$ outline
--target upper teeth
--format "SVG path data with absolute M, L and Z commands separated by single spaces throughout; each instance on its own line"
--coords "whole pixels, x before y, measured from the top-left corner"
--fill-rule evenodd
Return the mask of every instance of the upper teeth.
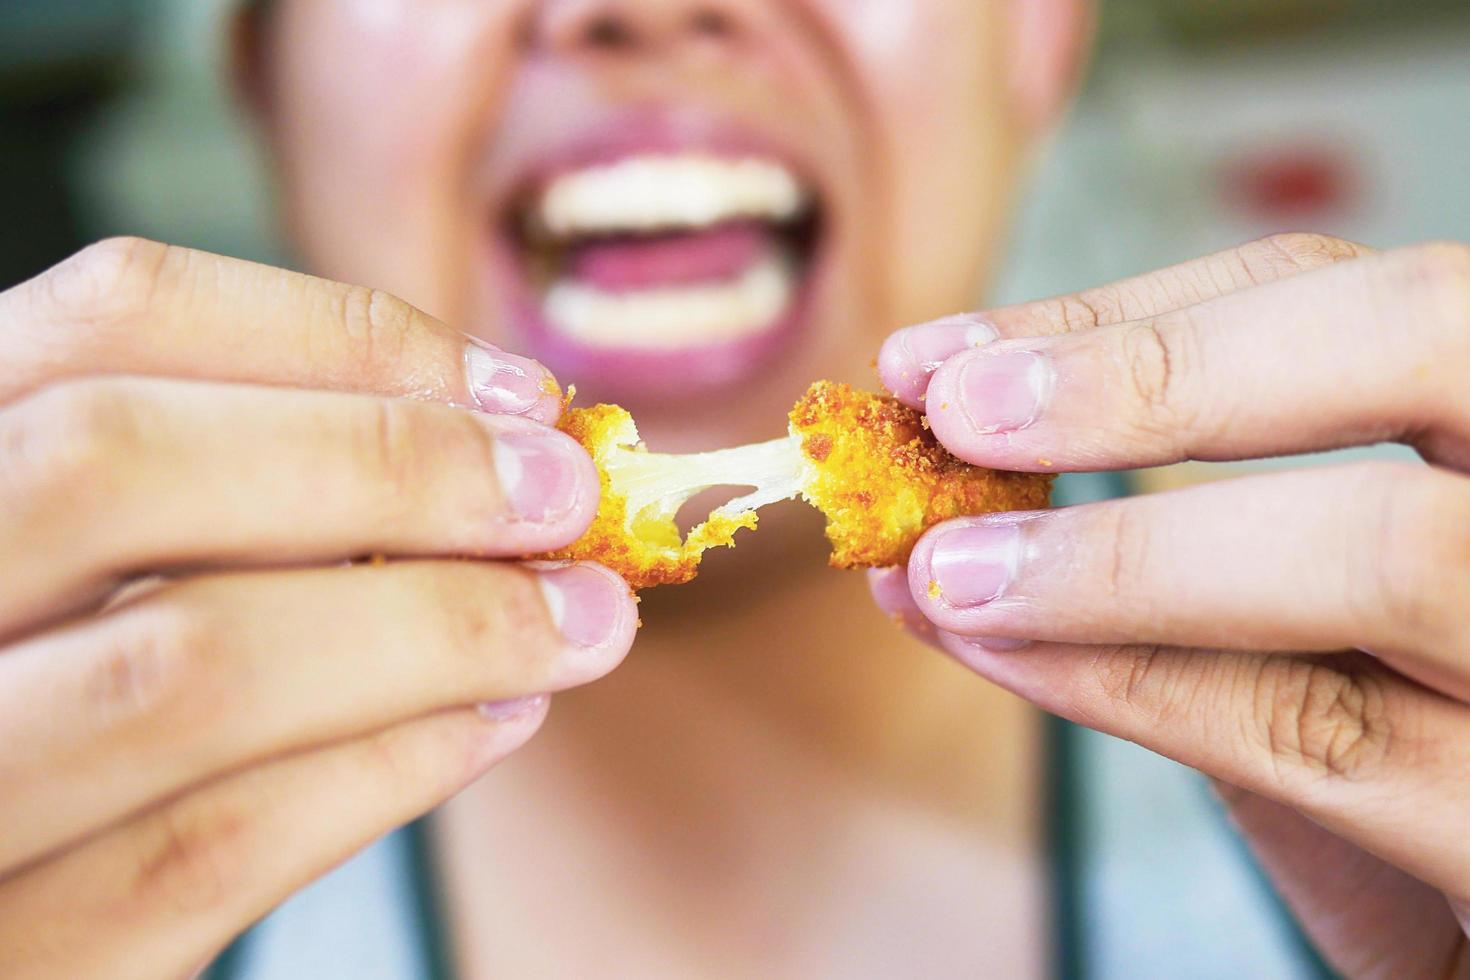
M 797 216 L 806 201 L 802 187 L 794 175 L 779 163 L 755 158 L 734 159 L 692 154 L 669 156 L 637 156 L 560 175 L 551 182 L 540 198 L 537 216 L 546 229 L 557 235 L 653 231 L 672 228 L 706 226 L 742 217 L 783 221 Z

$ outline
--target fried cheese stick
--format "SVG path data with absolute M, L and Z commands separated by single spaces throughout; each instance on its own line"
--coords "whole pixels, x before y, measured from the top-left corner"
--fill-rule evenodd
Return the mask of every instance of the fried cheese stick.
M 742 447 L 684 455 L 650 453 L 642 443 L 631 415 L 619 406 L 601 404 L 566 412 L 560 427 L 584 446 L 597 466 L 602 481 L 599 508 L 590 529 L 569 548 L 537 557 L 594 560 L 621 574 L 633 589 L 687 582 L 695 577 L 703 552 L 715 546 L 733 546 L 736 530 L 756 527 L 758 507 L 799 496 L 824 514 L 834 568 L 881 567 L 904 564 L 918 538 L 929 526 L 957 516 L 1046 507 L 1051 475 L 996 471 L 970 465 L 949 454 L 934 438 L 921 414 L 893 399 L 824 380 L 812 385 L 790 412 L 788 436 Z M 697 493 L 714 486 L 749 486 L 753 490 L 717 508 L 681 538 L 675 519 L 680 507 Z

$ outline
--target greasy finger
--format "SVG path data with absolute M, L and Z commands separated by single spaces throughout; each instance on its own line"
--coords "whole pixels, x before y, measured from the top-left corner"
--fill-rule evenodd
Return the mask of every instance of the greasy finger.
M 597 507 L 598 475 L 586 453 L 567 435 L 525 419 L 490 415 L 410 400 L 161 379 L 110 378 L 57 384 L 0 412 L 0 445 L 15 449 L 0 458 L 0 572 L 0 634 L 87 604 L 133 574 L 181 567 L 332 561 L 368 554 L 514 556 L 563 547 L 584 531 Z
M 490 711 L 460 709 L 406 722 L 385 731 L 249 769 L 188 794 L 0 882 L 0 939 L 8 978 L 107 977 L 122 980 L 188 975 L 269 909 L 376 838 L 439 804 L 531 737 L 545 716 L 546 698 Z
M 6 832 L 0 839 L 0 870 L 32 859 L 170 794 L 251 762 L 370 731 L 438 709 L 560 690 L 594 680 L 618 665 L 632 641 L 638 614 L 626 586 L 608 571 L 592 565 L 540 566 L 533 570 L 497 563 L 397 562 L 388 565 L 205 577 L 155 591 L 100 617 L 17 645 L 0 657 L 0 799 L 6 800 Z
M 0 294 L 0 404 L 59 379 L 98 374 L 155 375 L 412 397 L 553 423 L 561 412 L 561 392 L 549 373 L 535 362 L 466 337 L 405 302 L 379 290 L 347 285 L 264 265 L 140 239 L 120 238 L 99 242 L 39 276 Z
M 919 541 L 909 562 L 909 585 L 919 607 L 940 629 L 965 635 L 1092 644 L 1141 642 L 1270 650 L 1370 649 L 1395 667 L 1447 693 L 1470 699 L 1470 639 L 1464 630 L 1464 610 L 1470 607 L 1470 479 L 1418 464 L 1370 463 L 1269 474 L 1156 494 L 1042 512 L 959 519 L 939 526 Z
M 1411 442 L 1451 466 L 1470 466 L 1470 404 L 1463 381 L 1470 373 L 1470 246 L 1432 243 L 1323 268 L 1164 314 L 1064 336 L 999 341 L 956 354 L 934 372 L 925 401 L 934 433 L 949 450 L 972 463 L 1015 470 L 1097 470 L 1162 465 L 1186 459 L 1221 460 L 1329 449 L 1392 440 Z
M 1298 809 L 1320 825 L 1452 896 L 1470 893 L 1470 852 L 1463 846 L 1466 793 L 1463 774 L 1470 763 L 1470 709 L 1406 680 L 1364 654 L 1290 656 L 1152 646 L 1080 647 L 1042 642 L 1017 652 L 997 653 L 960 641 L 950 641 L 951 652 L 982 675 L 1051 712 L 1088 727 L 1127 739 L 1227 782 Z
M 997 340 L 1071 333 L 1161 315 L 1205 300 L 1368 254 L 1370 250 L 1354 243 L 1322 235 L 1291 233 L 1275 235 L 1150 273 L 1068 295 L 971 314 L 962 314 L 898 330 L 885 341 L 877 362 L 882 384 L 912 407 L 923 408 L 930 377 L 944 361 L 966 349 Z

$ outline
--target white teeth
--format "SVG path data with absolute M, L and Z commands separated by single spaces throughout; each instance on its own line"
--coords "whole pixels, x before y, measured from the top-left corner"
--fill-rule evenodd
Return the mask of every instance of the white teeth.
M 780 257 L 769 257 L 752 265 L 739 278 L 719 283 L 661 287 L 613 293 L 570 279 L 560 279 L 545 293 L 543 312 L 553 330 L 589 346 L 615 348 L 635 347 L 669 349 L 738 339 L 763 332 L 787 309 L 795 290 L 795 274 L 789 263 Z
M 636 232 L 685 227 L 702 227 L 738 218 L 751 218 L 783 221 L 795 217 L 805 205 L 805 193 L 795 176 L 783 166 L 768 160 L 726 158 L 689 154 L 673 156 L 638 156 L 565 174 L 553 180 L 540 197 L 537 215 L 546 229 L 557 235 Z
M 532 231 L 567 239 L 613 234 L 635 235 L 709 227 L 739 219 L 780 222 L 798 217 L 809 201 L 795 174 L 775 161 L 761 158 L 732 158 L 692 153 L 671 155 L 647 154 L 562 174 L 547 185 L 535 202 L 527 224 Z M 542 294 L 543 317 L 554 332 L 587 346 L 606 349 L 670 350 L 741 339 L 766 332 L 789 309 L 798 286 L 796 270 L 785 253 L 769 244 L 768 251 L 737 275 L 697 283 L 657 284 L 626 291 L 605 290 L 564 271 Z

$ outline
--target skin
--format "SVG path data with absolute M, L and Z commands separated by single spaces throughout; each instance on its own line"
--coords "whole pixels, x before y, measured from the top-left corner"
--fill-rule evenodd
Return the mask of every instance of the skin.
M 131 240 L 106 243 L 0 298 L 0 494 L 8 520 L 0 553 L 0 780 L 0 942 L 9 975 L 186 975 L 264 911 L 371 839 L 470 785 L 441 815 L 458 965 L 468 974 L 619 966 L 681 976 L 720 961 L 734 974 L 838 972 L 1041 973 L 1044 930 L 1035 823 L 1035 716 L 998 688 L 1182 759 L 1224 780 L 1233 813 L 1330 959 L 1354 976 L 1455 975 L 1464 965 L 1464 802 L 1455 787 L 1465 730 L 1463 499 L 1466 249 L 1450 244 L 1358 259 L 1357 248 L 1316 238 L 1278 240 L 1074 298 L 985 314 L 1000 343 L 947 354 L 925 393 L 937 434 L 961 457 L 1016 468 L 1128 467 L 1401 437 L 1422 449 L 1432 468 L 1284 477 L 1175 495 L 1067 511 L 1021 524 L 1026 556 L 997 598 L 961 610 L 928 598 L 938 531 L 905 571 L 876 578 L 883 605 L 1000 687 L 969 682 L 952 659 L 916 656 L 857 609 L 854 579 L 825 573 L 810 525 L 756 539 L 676 595 L 643 603 L 640 654 L 604 682 L 561 695 L 555 723 L 489 780 L 474 780 L 540 727 L 547 692 L 574 688 L 614 668 L 632 642 L 634 607 L 606 572 L 523 567 L 497 557 L 565 545 L 590 519 L 586 462 L 550 430 L 555 400 L 514 401 L 485 383 L 485 357 L 534 378 L 541 368 L 473 344 L 443 322 L 503 344 L 506 318 L 480 272 L 476 238 L 538 82 L 520 36 L 589 104 L 678 89 L 808 139 L 837 222 L 834 257 L 806 343 L 742 387 L 738 414 L 724 395 L 638 416 L 649 441 L 675 451 L 763 437 L 812 377 L 859 380 L 890 327 L 965 308 L 985 279 L 1025 144 L 1054 117 L 1075 71 L 1086 16 L 1074 3 L 930 2 L 895 21 L 890 5 L 831 0 L 722 7 L 782 61 L 722 47 L 700 61 L 670 32 L 686 0 L 617 5 L 656 46 L 609 59 L 585 48 L 587 18 L 603 2 L 280 1 L 270 31 L 241 33 L 242 84 L 276 159 L 285 221 L 315 279 Z M 966 363 L 1017 347 L 1056 358 L 1051 398 L 1024 430 L 985 435 L 959 410 Z M 536 521 L 511 520 L 494 446 L 519 440 L 563 461 L 571 504 Z M 912 388 L 923 364 L 903 365 L 905 334 L 879 356 L 890 388 Z M 577 602 L 546 605 L 536 580 L 580 575 Z M 943 576 L 959 583 L 987 574 L 960 556 Z
M 514 136 L 516 23 L 535 18 L 537 44 L 580 73 L 587 102 L 665 91 L 678 70 L 682 89 L 806 140 L 832 202 L 834 260 L 802 355 L 745 386 L 748 414 L 701 402 L 648 417 L 649 435 L 670 448 L 745 438 L 730 418 L 779 419 L 813 374 L 859 373 L 888 325 L 960 308 L 984 278 L 1022 146 L 1059 108 L 1082 20 L 1068 4 L 1070 34 L 1033 36 L 1006 71 L 1025 22 L 1004 5 L 930 4 L 897 24 L 877 7 L 767 5 L 756 32 L 792 40 L 745 88 L 730 89 L 729 51 L 711 65 L 584 64 L 577 37 L 588 3 L 286 2 L 239 34 L 240 85 L 277 163 L 283 215 L 304 262 L 324 280 L 127 238 L 102 243 L 0 297 L 0 445 L 4 446 L 0 619 L 0 796 L 6 833 L 0 852 L 0 942 L 7 976 L 186 976 L 272 906 L 380 834 L 433 808 L 525 743 L 545 719 L 546 697 L 602 676 L 620 662 L 645 614 L 647 666 L 601 697 L 570 703 L 545 749 L 446 816 L 459 960 L 470 976 L 545 952 L 599 961 L 633 940 L 656 967 L 688 967 L 704 958 L 697 942 L 660 948 L 655 938 L 730 919 L 702 941 L 750 956 L 746 925 L 792 930 L 763 954 L 785 971 L 818 961 L 830 937 L 867 962 L 916 962 L 906 943 L 881 943 L 926 928 L 928 956 L 948 971 L 979 956 L 1035 974 L 1042 956 L 1029 711 L 990 688 L 954 685 L 955 669 L 935 658 L 909 663 L 873 641 L 882 615 L 853 616 L 858 580 L 824 577 L 814 537 L 756 560 L 773 588 L 734 604 L 716 581 L 678 606 L 635 608 L 623 585 L 596 567 L 526 566 L 502 558 L 567 545 L 590 520 L 596 489 L 589 460 L 548 425 L 561 409 L 540 366 L 484 344 L 505 339 L 499 303 L 483 291 L 473 239 Z M 539 898 L 586 905 L 584 943 L 540 942 L 550 916 L 482 960 L 486 904 Z M 700 860 L 714 834 L 751 857 L 724 910 L 684 900 L 708 892 Z M 552 861 L 483 874 L 498 820 L 522 843 L 490 854 L 504 864 L 602 835 L 582 874 Z M 753 626 L 836 617 L 842 627 L 750 655 Z M 528 516 L 514 472 L 538 472 L 564 491 L 560 507 Z M 559 827 L 569 792 L 606 793 L 601 773 L 616 773 L 621 807 L 581 806 Z M 854 904 L 799 923 L 808 888 L 842 889 Z M 662 833 L 699 787 L 707 818 L 682 838 Z M 703 747 L 675 754 L 638 751 L 650 723 L 666 726 L 662 744 Z M 807 845 L 840 832 L 865 859 Z M 763 800 L 786 806 L 788 821 L 752 820 Z M 939 134 L 942 153 L 917 159 L 907 149 Z M 536 456 L 540 467 L 501 467 L 505 452 Z M 918 99 L 933 105 L 933 131 L 907 110 Z M 626 917 L 647 909 L 664 925 L 636 930 Z M 627 8 L 668 22 L 672 2 Z M 941 23 L 951 44 L 937 61 L 929 41 Z M 633 889 L 618 869 L 658 868 Z M 708 658 L 689 658 L 688 636 L 703 636 Z M 866 671 L 831 670 L 844 650 Z M 935 752 L 946 732 L 972 748 Z M 900 248 L 933 262 L 891 263 Z M 902 695 L 873 710 L 875 688 Z M 904 730 L 919 704 L 929 726 Z M 671 694 L 699 717 L 668 710 Z M 816 643 L 818 657 L 784 655 Z
M 551 116 L 594 119 L 605 108 L 667 99 L 671 87 L 687 100 L 754 125 L 811 162 L 834 225 L 832 269 L 801 348 L 740 388 L 745 411 L 733 421 L 724 398 L 694 399 L 671 407 L 623 402 L 634 410 L 646 439 L 663 449 L 704 448 L 778 435 L 784 414 L 814 376 L 871 383 L 871 352 L 893 326 L 967 308 L 988 273 L 1008 213 L 1012 178 L 1028 133 L 1054 116 L 1074 64 L 1052 68 L 1048 81 L 1062 90 L 1036 92 L 1031 110 L 1008 98 L 1011 85 L 1044 90 L 1046 82 L 1024 77 L 1039 69 L 1018 59 L 1015 73 L 996 69 L 1013 55 L 1004 48 L 1009 35 L 1022 30 L 1006 4 L 966 4 L 954 0 L 913 5 L 899 18 L 882 5 L 849 1 L 715 3 L 749 39 L 707 49 L 698 38 L 683 38 L 680 19 L 699 6 L 686 0 L 657 0 L 629 5 L 582 1 L 479 3 L 471 0 L 388 0 L 380 3 L 278 3 L 268 33 L 254 56 L 268 62 L 251 87 L 279 168 L 282 211 L 304 263 L 319 274 L 344 281 L 369 282 L 497 344 L 511 345 L 504 299 L 482 271 L 484 224 L 503 206 L 503 195 L 526 156 L 564 131 Z M 585 36 L 592 19 L 609 9 L 622 12 L 638 40 L 630 52 L 605 52 Z M 599 397 L 598 378 L 569 379 L 592 402 Z M 1048 37 L 1029 52 L 1070 44 L 1074 59 L 1078 39 Z M 964 220 L 934 220 L 964 200 Z M 916 261 L 887 262 L 885 256 L 912 255 Z M 947 42 L 934 51 L 929 40 L 942 33 Z
M 955 973 L 982 956 L 1019 976 L 1044 970 L 1044 874 L 1036 824 L 1037 721 L 1019 702 L 985 686 L 956 687 L 952 664 L 896 654 L 881 611 L 863 609 L 861 577 L 830 574 L 811 518 L 794 507 L 687 586 L 643 596 L 638 654 L 611 684 L 561 702 L 545 738 L 440 814 L 457 963 L 470 977 L 508 971 L 577 973 L 613 960 L 675 975 L 706 970 L 714 950 L 737 971 L 799 972 L 841 947 L 870 969 L 915 967 L 916 945 L 936 972 Z M 892 325 L 965 309 L 982 287 L 995 255 L 1026 145 L 1055 119 L 1077 70 L 1087 18 L 1081 5 L 935 2 L 898 7 L 841 0 L 715 4 L 736 26 L 733 42 L 709 45 L 684 36 L 677 27 L 696 4 L 675 0 L 629 4 L 413 2 L 319 4 L 287 1 L 256 46 L 255 103 L 281 177 L 283 210 L 305 263 L 330 277 L 380 285 L 502 346 L 516 343 L 493 280 L 484 275 L 479 236 L 524 148 L 543 142 L 547 125 L 610 105 L 680 96 L 749 121 L 813 161 L 832 228 L 832 258 L 802 342 L 738 388 L 739 412 L 725 393 L 665 406 L 628 401 L 649 444 L 668 452 L 709 448 L 780 435 L 788 408 L 814 377 L 846 379 L 872 387 L 871 357 Z M 609 54 L 587 39 L 589 19 L 613 9 L 639 43 Z M 729 888 L 710 890 L 704 853 L 742 853 Z M 862 839 L 863 860 L 806 845 L 812 840 Z M 847 910 L 808 897 L 844 892 L 871 897 Z M 567 377 L 589 402 L 599 396 L 597 377 Z M 873 836 L 878 821 L 897 821 L 903 834 Z
M 873 576 L 882 601 L 968 668 L 1050 711 L 1151 748 L 1214 776 L 1230 813 L 1330 963 L 1353 977 L 1470 977 L 1470 852 L 1462 836 L 1468 802 L 1462 772 L 1470 747 L 1470 541 L 1470 408 L 1463 382 L 1470 359 L 1470 247 L 1437 242 L 1378 254 L 1350 242 L 1289 234 L 1071 297 L 990 312 L 998 340 L 943 358 L 923 393 L 935 433 L 953 452 L 975 463 L 1023 469 L 1089 470 L 1154 466 L 1187 459 L 1228 460 L 1392 441 L 1415 447 L 1427 465 L 1371 463 L 1292 471 L 1046 513 L 962 520 L 935 528 L 916 548 L 908 568 Z M 1030 372 L 1038 355 L 1046 364 L 1040 404 L 1024 414 L 998 401 L 1004 359 Z M 907 360 L 900 349 L 939 328 L 921 326 L 887 344 L 890 370 Z M 967 384 L 976 366 L 990 378 L 980 392 Z
M 186 976 L 259 914 L 368 841 L 444 799 L 528 739 L 546 715 L 546 693 L 589 681 L 615 666 L 631 643 L 637 614 L 622 582 L 597 567 L 526 567 L 493 559 L 575 539 L 595 507 L 595 473 L 576 443 L 533 418 L 488 415 L 470 366 L 486 349 L 387 295 L 144 241 L 106 241 L 0 297 L 0 342 L 7 371 L 0 393 L 0 445 L 4 445 L 0 697 L 5 734 L 0 789 L 7 831 L 0 849 L 0 947 L 12 976 Z M 498 452 L 536 450 L 566 477 L 560 506 L 527 513 L 493 461 Z M 554 418 L 556 401 L 530 405 L 526 415 Z M 371 553 L 400 560 L 346 565 Z

